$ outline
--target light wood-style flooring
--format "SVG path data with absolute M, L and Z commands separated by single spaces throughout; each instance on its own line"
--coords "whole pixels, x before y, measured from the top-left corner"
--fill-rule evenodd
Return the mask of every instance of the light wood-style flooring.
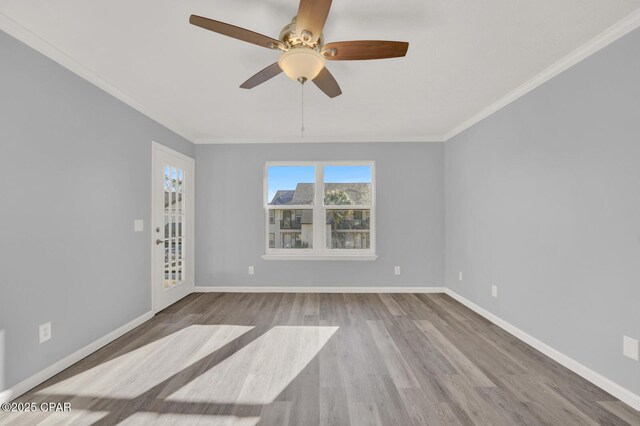
M 70 402 L 70 413 L 44 413 L 0 414 L 0 424 L 21 425 L 109 425 L 120 424 L 135 425 L 359 425 L 640 425 L 639 413 L 497 327 L 444 294 L 270 294 L 193 294 L 20 398 L 21 402 Z

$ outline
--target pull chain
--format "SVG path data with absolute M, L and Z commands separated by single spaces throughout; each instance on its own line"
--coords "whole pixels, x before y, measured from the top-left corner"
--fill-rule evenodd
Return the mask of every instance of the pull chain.
M 304 138 L 304 129 L 305 131 L 304 124 L 304 82 L 302 82 L 301 85 L 301 138 Z
M 296 80 L 301 84 L 301 138 L 304 138 L 304 129 L 305 131 L 304 124 L 304 84 L 307 80 L 307 78 L 305 77 L 300 77 Z

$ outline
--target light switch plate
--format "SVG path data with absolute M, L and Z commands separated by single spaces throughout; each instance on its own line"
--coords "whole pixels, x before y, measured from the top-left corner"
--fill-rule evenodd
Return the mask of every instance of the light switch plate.
M 143 232 L 144 230 L 144 221 L 140 219 L 134 221 L 134 231 L 137 232 Z
M 51 339 L 52 335 L 51 325 L 51 321 L 43 324 L 42 323 L 39 327 L 39 343 L 42 343 L 46 341 Z
M 623 355 L 636 361 L 639 361 L 640 356 L 639 355 L 639 341 L 627 336 L 623 336 Z

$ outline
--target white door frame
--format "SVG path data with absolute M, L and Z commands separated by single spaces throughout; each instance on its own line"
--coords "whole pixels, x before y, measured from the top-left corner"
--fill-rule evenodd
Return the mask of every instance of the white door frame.
M 195 291 L 195 243 L 194 239 L 195 233 L 195 163 L 194 159 L 152 140 L 151 188 L 151 218 L 150 222 L 151 268 L 151 294 L 152 310 L 154 314 L 168 306 L 160 304 L 158 296 L 160 291 L 176 292 L 174 302 Z M 185 271 L 187 279 L 182 283 L 165 290 L 159 288 L 161 273 L 156 261 L 158 255 L 156 241 L 159 237 L 156 228 L 164 229 L 164 223 L 157 223 L 157 210 L 158 194 L 155 186 L 158 178 L 156 174 L 158 162 L 158 153 L 168 154 L 188 163 L 189 167 L 186 183 L 184 191 L 186 200 L 186 206 L 187 226 L 182 230 L 188 243 L 186 250 L 186 264 Z

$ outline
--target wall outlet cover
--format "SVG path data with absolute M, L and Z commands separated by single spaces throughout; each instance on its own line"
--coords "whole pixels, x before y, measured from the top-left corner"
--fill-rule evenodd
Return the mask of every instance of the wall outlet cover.
M 498 296 L 498 287 L 496 285 L 492 285 L 491 289 L 491 293 L 494 298 L 497 298 Z
M 396 275 L 400 275 L 401 273 L 401 271 L 400 266 L 395 266 L 394 269 L 394 274 Z
M 636 361 L 639 361 L 640 356 L 639 351 L 640 353 L 639 341 L 627 336 L 623 336 L 623 355 Z
M 144 221 L 140 219 L 134 221 L 134 232 L 143 232 L 144 230 Z
M 458 279 L 459 281 L 463 281 L 463 273 L 461 272 L 459 272 Z
M 39 343 L 42 343 L 46 341 L 51 339 L 52 335 L 51 322 L 46 322 L 48 323 L 41 324 L 39 327 Z
M 248 269 L 248 274 L 250 275 L 254 275 L 255 272 L 254 267 L 255 266 L 249 266 Z

